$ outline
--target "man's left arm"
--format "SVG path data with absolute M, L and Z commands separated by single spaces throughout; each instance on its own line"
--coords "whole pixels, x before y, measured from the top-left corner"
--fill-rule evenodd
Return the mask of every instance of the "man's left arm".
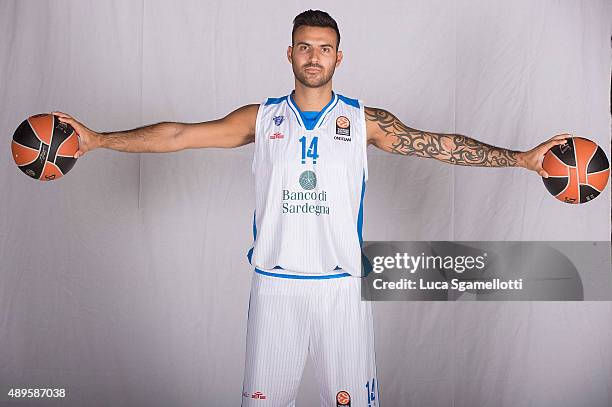
M 402 123 L 397 117 L 383 109 L 366 107 L 365 112 L 368 138 L 368 142 L 383 150 L 394 153 L 434 159 L 456 165 L 492 167 L 521 167 L 535 171 L 543 177 L 549 176 L 542 168 L 543 155 L 555 145 L 565 144 L 565 139 L 572 136 L 568 134 L 558 135 L 530 150 L 525 152 L 515 151 L 493 146 L 463 135 L 455 134 L 434 133 L 411 128 Z

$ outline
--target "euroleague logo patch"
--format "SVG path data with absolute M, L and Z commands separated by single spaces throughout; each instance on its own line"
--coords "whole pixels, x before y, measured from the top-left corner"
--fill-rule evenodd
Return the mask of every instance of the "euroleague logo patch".
M 350 407 L 351 403 L 351 399 L 349 393 L 345 391 L 341 391 L 337 393 L 336 397 L 337 407 L 343 407 L 347 406 Z
M 339 116 L 336 120 L 336 135 L 334 138 L 335 140 L 346 141 L 351 141 L 350 130 L 350 122 L 348 118 L 344 116 Z

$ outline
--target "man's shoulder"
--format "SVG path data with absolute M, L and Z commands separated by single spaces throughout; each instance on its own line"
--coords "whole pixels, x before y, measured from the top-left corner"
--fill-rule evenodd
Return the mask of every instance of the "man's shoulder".
M 287 100 L 287 95 L 280 97 L 271 97 L 267 98 L 265 102 L 264 101 L 264 106 L 274 105 L 279 104 Z
M 359 100 L 358 99 L 350 98 L 340 94 L 338 94 L 338 99 L 347 105 L 351 107 L 359 109 L 361 108 L 361 104 Z

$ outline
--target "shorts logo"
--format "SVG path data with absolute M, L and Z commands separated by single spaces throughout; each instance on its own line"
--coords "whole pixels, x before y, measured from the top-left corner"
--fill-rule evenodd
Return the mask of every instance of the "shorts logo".
M 306 190 L 311 190 L 315 188 L 317 183 L 316 174 L 312 171 L 308 170 L 303 172 L 302 172 L 299 178 L 299 182 L 301 187 Z
M 351 141 L 350 130 L 350 122 L 348 118 L 344 116 L 339 116 L 336 120 L 336 135 L 334 138 L 335 140 L 346 141 Z
M 275 116 L 274 115 L 273 120 L 276 126 L 280 126 L 282 123 L 284 119 L 284 116 L 280 115 L 282 116 Z
M 267 399 L 267 396 L 264 394 L 258 391 L 256 392 L 251 394 L 247 392 L 243 392 L 243 397 L 248 398 L 263 400 Z
M 337 407 L 343 407 L 348 406 L 350 407 L 351 403 L 351 399 L 349 393 L 345 391 L 341 391 L 337 393 L 336 398 Z

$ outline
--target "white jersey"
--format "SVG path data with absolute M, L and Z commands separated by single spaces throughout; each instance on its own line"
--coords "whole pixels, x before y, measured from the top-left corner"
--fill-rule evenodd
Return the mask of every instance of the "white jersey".
M 268 98 L 259 108 L 256 121 L 255 150 L 252 169 L 255 177 L 256 203 L 253 225 L 254 244 L 248 254 L 249 260 L 258 270 L 282 276 L 300 278 L 306 275 L 322 278 L 346 275 L 361 276 L 361 257 L 363 201 L 367 176 L 367 141 L 363 102 L 333 93 L 332 99 L 321 112 L 300 112 L 291 95 L 279 98 Z

